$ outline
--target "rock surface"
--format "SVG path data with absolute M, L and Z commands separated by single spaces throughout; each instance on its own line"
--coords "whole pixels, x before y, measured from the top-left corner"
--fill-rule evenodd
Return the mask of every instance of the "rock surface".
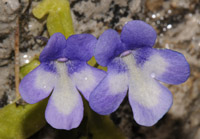
M 76 33 L 91 33 L 97 37 L 107 29 L 110 28 L 114 29 L 120 32 L 124 24 L 128 21 L 138 19 L 145 21 L 151 25 L 156 29 L 158 36 L 155 47 L 172 49 L 180 52 L 184 54 L 190 65 L 191 71 L 191 76 L 184 84 L 178 85 L 168 85 L 168 87 L 173 94 L 174 98 L 174 104 L 168 113 L 153 127 L 143 127 L 138 125 L 134 122 L 132 113 L 127 98 L 115 113 L 111 114 L 111 117 L 115 123 L 125 134 L 128 138 L 141 139 L 200 139 L 200 52 L 200 0 L 147 0 L 149 1 L 141 0 L 69 0 L 71 6 L 74 25 Z M 34 18 L 31 13 L 31 9 L 37 4 L 37 1 L 32 1 L 21 0 L 20 2 L 11 0 L 0 0 L 0 76 L 0 108 L 14 99 L 14 55 L 14 32 L 16 25 L 16 18 L 20 17 L 20 61 L 21 65 L 27 63 L 42 50 L 43 42 L 37 42 L 33 37 L 40 36 L 48 36 L 46 30 L 45 21 L 39 21 Z M 48 138 L 55 138 L 54 130 L 47 126 L 41 132 L 33 137 L 43 138 L 48 136 Z

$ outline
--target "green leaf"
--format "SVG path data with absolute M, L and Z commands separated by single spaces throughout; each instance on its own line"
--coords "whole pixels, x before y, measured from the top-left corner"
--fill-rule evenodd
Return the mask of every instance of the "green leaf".
M 98 65 L 98 67 L 97 68 L 102 70 L 107 71 L 107 67 L 105 67 Z
M 40 65 L 40 63 L 38 59 L 35 59 L 33 60 L 29 63 L 25 65 L 20 68 L 20 79 L 21 79 L 34 69 L 38 66 Z
M 85 120 L 87 122 L 85 126 L 85 129 L 88 128 L 86 131 L 90 133 L 91 134 L 93 139 L 126 139 L 126 138 L 120 130 L 120 129 L 116 127 L 116 126 L 110 118 L 109 116 L 103 116 L 98 114 L 91 110 L 88 103 L 84 98 L 84 104 L 85 114 L 83 114 L 87 117 L 87 121 Z M 87 136 L 82 136 L 82 138 L 80 139 L 85 139 L 89 138 L 89 136 L 90 135 L 86 134 Z M 82 124 L 81 126 L 83 126 L 84 122 L 84 120 Z
M 97 63 L 94 56 L 87 62 L 90 66 L 95 66 Z
M 46 107 L 47 101 L 47 99 L 35 104 L 17 105 L 16 103 L 10 104 L 1 109 L 0 110 L 0 139 L 25 139 L 32 135 L 34 133 L 38 131 L 46 124 L 44 116 L 44 112 Z
M 105 67 L 98 65 L 96 61 L 94 55 L 87 63 L 91 66 L 95 67 L 102 70 L 107 71 L 107 67 Z
M 10 104 L 0 109 L 0 139 L 24 139 L 30 136 L 40 130 L 46 123 L 44 116 L 44 113 L 47 102 L 47 99 L 44 100 L 36 104 L 30 104 L 20 105 L 16 103 Z M 38 59 L 34 59 L 29 63 L 20 68 L 20 77 L 21 79 L 26 75 L 40 64 L 39 60 Z
M 122 133 L 116 126 L 117 125 L 114 125 L 113 121 L 107 116 L 102 116 L 92 111 L 91 112 L 89 118 L 89 130 L 91 134 L 92 132 L 93 138 L 94 139 L 125 139 L 125 137 Z
M 62 33 L 67 39 L 70 35 L 74 34 L 73 24 L 70 11 L 70 6 L 68 1 L 66 0 L 44 0 L 38 4 L 33 10 L 33 15 L 38 18 L 40 19 L 44 17 L 44 16 L 48 14 L 47 21 L 47 28 L 50 35 L 50 36 L 57 32 L 58 32 Z

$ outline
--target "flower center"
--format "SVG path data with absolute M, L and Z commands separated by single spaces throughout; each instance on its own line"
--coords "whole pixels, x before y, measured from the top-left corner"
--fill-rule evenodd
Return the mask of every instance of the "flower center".
M 58 59 L 57 60 L 57 61 L 62 62 L 66 62 L 70 59 L 64 58 L 60 58 Z
M 124 52 L 120 55 L 120 57 L 124 57 L 132 53 L 132 51 L 130 50 L 128 50 Z

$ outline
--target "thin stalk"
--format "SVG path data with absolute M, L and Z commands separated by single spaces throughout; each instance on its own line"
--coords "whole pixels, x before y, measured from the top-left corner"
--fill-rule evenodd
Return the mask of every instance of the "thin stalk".
M 20 82 L 19 77 L 19 70 L 20 72 L 19 67 L 19 18 L 17 17 L 16 23 L 15 38 L 15 45 L 14 49 L 15 55 L 15 86 L 16 92 L 15 90 L 16 95 L 15 93 L 16 98 L 20 97 L 19 88 L 19 80 Z

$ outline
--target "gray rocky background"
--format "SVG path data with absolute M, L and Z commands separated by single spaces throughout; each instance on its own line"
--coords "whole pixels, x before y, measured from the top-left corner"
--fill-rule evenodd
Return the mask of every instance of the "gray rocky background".
M 114 122 L 124 133 L 129 139 L 200 139 L 200 1 L 198 0 L 69 0 L 71 8 L 74 25 L 76 33 L 91 33 L 97 37 L 107 29 L 110 28 L 114 29 L 120 32 L 124 24 L 128 21 L 138 19 L 145 21 L 151 25 L 156 29 L 158 36 L 155 47 L 172 49 L 180 52 L 184 54 L 190 65 L 191 69 L 191 76 L 186 82 L 180 85 L 167 85 L 174 97 L 174 104 L 168 113 L 153 127 L 143 127 L 136 124 L 133 119 L 131 110 L 127 100 L 125 100 L 117 111 L 110 115 Z M 44 46 L 44 44 L 34 39 L 37 36 L 48 36 L 46 29 L 45 20 L 39 21 L 33 17 L 31 10 L 39 2 L 36 0 L 0 0 L 0 84 L 0 107 L 12 102 L 15 97 L 14 72 L 14 42 L 15 38 L 14 34 L 16 26 L 16 19 L 18 16 L 20 23 L 20 66 L 21 66 L 29 62 L 36 54 L 37 56 Z M 41 138 L 54 139 L 60 131 L 59 132 L 47 125 L 47 126 L 31 138 Z

